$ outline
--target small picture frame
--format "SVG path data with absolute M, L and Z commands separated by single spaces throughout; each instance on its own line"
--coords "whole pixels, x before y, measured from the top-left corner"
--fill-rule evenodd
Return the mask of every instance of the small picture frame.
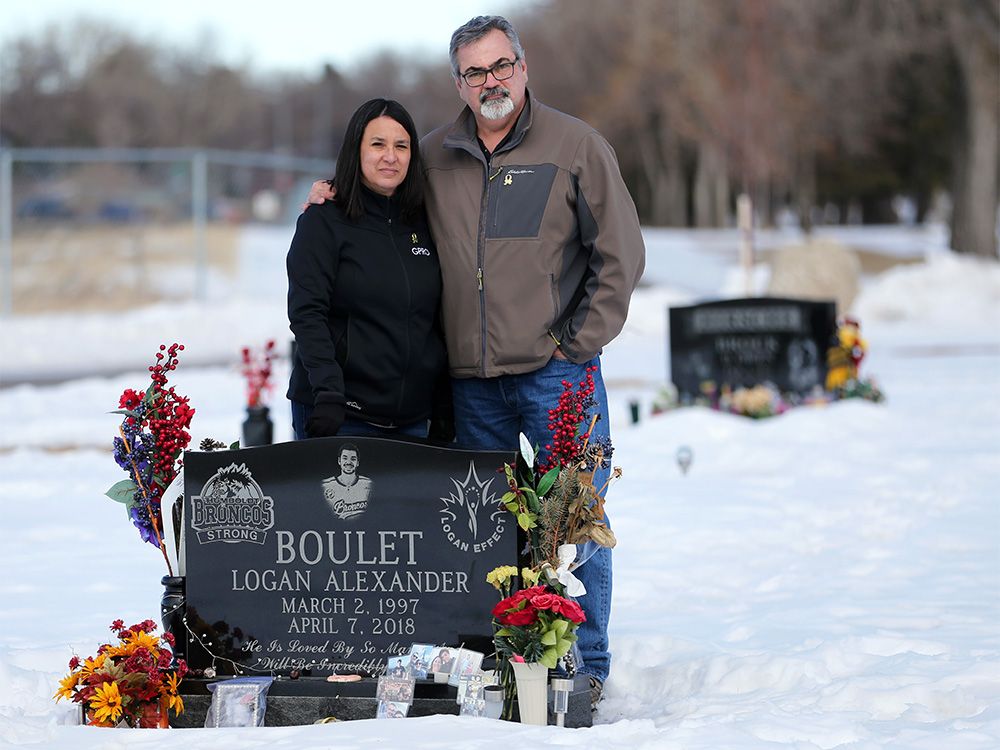
M 378 679 L 376 693 L 376 697 L 379 701 L 400 702 L 411 704 L 413 700 L 414 688 L 414 680 L 411 678 L 396 678 L 384 676 Z
M 482 717 L 484 714 L 486 703 L 485 699 L 481 698 L 466 698 L 462 703 L 460 709 L 460 715 L 465 716 Z
M 379 719 L 405 718 L 408 712 L 409 704 L 403 702 L 385 701 L 380 701 L 378 704 L 376 718 Z
M 457 687 L 461 676 L 469 676 L 477 673 L 480 669 L 484 657 L 484 653 L 462 648 L 464 649 L 460 649 L 455 661 L 455 665 L 449 677 L 448 684 Z
M 407 654 L 405 655 L 388 657 L 386 664 L 386 670 L 385 675 L 393 678 L 400 679 L 409 677 L 410 656 Z
M 458 648 L 447 646 L 435 646 L 430 655 L 430 662 L 428 670 L 429 675 L 443 674 L 448 676 L 452 672 L 456 662 L 456 657 L 459 651 Z
M 482 692 L 484 684 L 484 677 L 480 671 L 470 675 L 460 675 L 457 692 L 456 701 L 460 706 L 464 706 L 467 700 L 474 700 L 482 698 Z
M 432 654 L 435 650 L 435 646 L 430 644 L 424 644 L 414 643 L 411 648 L 409 656 L 409 675 L 415 679 L 427 679 L 429 670 L 432 659 Z

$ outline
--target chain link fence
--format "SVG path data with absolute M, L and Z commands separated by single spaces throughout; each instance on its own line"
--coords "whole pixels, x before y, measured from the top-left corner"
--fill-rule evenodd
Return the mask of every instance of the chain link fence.
M 280 154 L 197 149 L 50 149 L 0 149 L 0 316 L 62 310 L 110 309 L 180 297 L 206 300 L 212 273 L 227 275 L 234 273 L 238 227 L 246 222 L 293 223 L 312 180 L 333 175 L 335 162 Z M 168 267 L 171 274 L 158 273 Z

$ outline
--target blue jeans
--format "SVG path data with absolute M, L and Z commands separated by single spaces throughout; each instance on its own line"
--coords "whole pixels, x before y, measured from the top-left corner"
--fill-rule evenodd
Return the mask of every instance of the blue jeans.
M 342 426 L 338 431 L 337 436 L 362 436 L 385 437 L 404 436 L 427 437 L 428 431 L 428 421 L 424 420 L 408 425 L 392 428 L 381 427 L 370 423 L 347 416 Z M 307 439 L 306 424 L 313 411 L 313 406 L 292 400 L 291 405 L 292 424 L 295 440 Z
M 564 380 L 576 385 L 586 376 L 586 367 L 595 365 L 599 368 L 594 374 L 595 398 L 600 416 L 592 434 L 596 437 L 610 438 L 606 390 L 601 376 L 599 356 L 589 362 L 580 364 L 553 358 L 544 367 L 529 373 L 488 378 L 454 378 L 452 384 L 457 445 L 468 449 L 517 451 L 519 443 L 518 433 L 523 432 L 532 444 L 542 449 L 552 439 L 548 428 L 549 410 L 557 406 Z M 574 571 L 588 591 L 579 601 L 588 619 L 578 628 L 578 644 L 583 662 L 581 671 L 604 681 L 608 675 L 610 664 L 608 633 L 612 586 L 611 550 L 589 543 L 578 548 L 578 559 L 587 561 Z M 601 469 L 594 474 L 594 485 L 600 490 L 608 478 L 611 469 Z

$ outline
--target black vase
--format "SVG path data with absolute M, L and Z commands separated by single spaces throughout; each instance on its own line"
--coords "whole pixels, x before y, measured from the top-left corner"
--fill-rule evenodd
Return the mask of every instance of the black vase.
M 264 406 L 247 407 L 247 419 L 243 422 L 241 447 L 263 446 L 272 444 L 273 434 L 273 423 L 269 416 L 269 408 Z
M 176 659 L 181 658 L 186 658 L 187 635 L 184 623 L 186 598 L 185 591 L 185 576 L 166 576 L 162 578 L 161 582 L 164 587 L 164 591 L 161 601 L 161 620 L 164 633 L 172 633 L 175 643 L 173 650 L 174 656 L 172 668 L 176 668 Z

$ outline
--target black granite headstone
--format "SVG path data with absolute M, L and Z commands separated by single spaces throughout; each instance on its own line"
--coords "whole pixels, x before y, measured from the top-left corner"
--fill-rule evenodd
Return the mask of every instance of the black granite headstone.
M 491 610 L 499 599 L 484 577 L 494 566 L 517 563 L 517 532 L 513 517 L 497 502 L 506 489 L 500 466 L 514 457 L 507 453 L 462 451 L 378 438 L 327 438 L 232 451 L 185 453 L 185 547 L 187 658 L 194 669 L 214 666 L 219 674 L 232 674 L 234 670 L 283 674 L 381 673 L 387 656 L 407 652 L 413 642 L 462 646 L 492 652 Z
M 668 309 L 671 378 L 682 398 L 698 396 L 705 382 L 734 387 L 773 383 L 780 391 L 806 394 L 816 386 L 823 386 L 826 373 L 826 353 L 834 338 L 836 330 L 836 308 L 834 302 L 773 298 L 752 298 L 718 301 Z

